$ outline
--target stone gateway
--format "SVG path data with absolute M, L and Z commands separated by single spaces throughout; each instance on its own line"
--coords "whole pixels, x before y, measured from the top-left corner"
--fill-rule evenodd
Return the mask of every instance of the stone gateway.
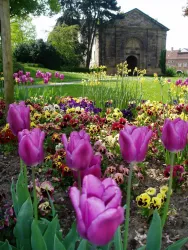
M 96 65 L 103 65 L 107 66 L 109 74 L 116 74 L 116 65 L 122 62 L 127 61 L 130 69 L 134 69 L 136 66 L 140 69 L 146 69 L 147 74 L 160 73 L 161 71 L 159 66 L 161 51 L 166 50 L 166 36 L 169 29 L 154 19 L 149 16 L 138 9 L 134 9 L 124 14 L 123 13 L 123 18 L 119 19 L 117 17 L 104 25 L 99 29 L 97 37 L 95 39 L 92 54 L 91 66 Z

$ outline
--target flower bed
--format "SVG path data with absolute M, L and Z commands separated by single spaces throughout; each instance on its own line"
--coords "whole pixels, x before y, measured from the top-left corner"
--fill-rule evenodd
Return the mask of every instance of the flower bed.
M 159 102 L 143 101 L 138 104 L 131 101 L 126 108 L 121 110 L 113 106 L 111 100 L 107 101 L 105 110 L 96 107 L 95 103 L 87 98 L 57 97 L 56 103 L 52 104 L 43 103 L 43 98 L 31 98 L 19 106 L 14 105 L 9 109 L 8 124 L 1 128 L 0 135 L 1 149 L 6 153 L 18 145 L 17 136 L 19 131 L 30 127 L 33 131 L 43 131 L 42 135 L 37 132 L 36 141 L 41 137 L 41 143 L 44 139 L 45 158 L 43 152 L 34 159 L 38 145 L 33 146 L 21 140 L 25 136 L 30 136 L 28 132 L 19 135 L 19 154 L 24 162 L 29 166 L 41 163 L 37 170 L 38 180 L 32 181 L 29 186 L 31 191 L 36 185 L 36 194 L 38 202 L 38 208 L 41 217 L 50 216 L 54 213 L 49 195 L 54 194 L 57 185 L 59 190 L 66 190 L 73 185 L 79 186 L 79 175 L 74 169 L 81 169 L 80 175 L 82 183 L 84 176 L 91 174 L 102 180 L 109 177 L 122 189 L 123 199 L 127 196 L 125 191 L 128 187 L 128 177 L 130 173 L 129 163 L 132 162 L 133 178 L 131 204 L 133 221 L 138 218 L 141 222 L 143 231 L 137 231 L 136 223 L 129 224 L 135 229 L 131 231 L 129 245 L 133 248 L 145 243 L 146 237 L 144 233 L 147 227 L 146 221 L 151 219 L 155 209 L 157 209 L 163 219 L 169 192 L 172 201 L 167 226 L 165 230 L 166 235 L 164 241 L 165 246 L 178 239 L 173 235 L 174 231 L 169 227 L 185 220 L 187 211 L 187 206 L 182 207 L 183 218 L 179 213 L 180 201 L 186 202 L 188 181 L 187 175 L 188 167 L 188 149 L 180 139 L 187 137 L 185 125 L 177 125 L 178 128 L 171 129 L 164 138 L 164 127 L 173 126 L 180 121 L 188 121 L 188 104 L 182 102 L 165 104 Z M 168 183 L 168 179 L 170 175 L 170 155 L 167 150 L 172 151 L 178 151 L 174 160 L 175 164 L 172 181 L 173 193 L 164 188 Z M 80 131 L 79 138 L 85 138 L 87 144 L 77 150 L 79 139 L 69 146 L 67 138 L 74 138 L 78 135 L 75 131 Z M 106 239 L 95 240 L 83 231 L 78 230 L 82 237 L 98 245 L 106 245 Z M 144 126 L 146 128 L 135 135 L 135 145 L 126 139 L 128 133 L 132 134 L 135 128 Z M 0 119 L 2 125 L 5 120 L 4 103 L 1 99 L 0 106 Z M 144 151 L 140 153 L 142 142 L 148 143 L 148 151 L 146 145 Z M 168 125 L 167 117 L 175 120 L 174 125 Z M 181 230 L 179 237 L 186 237 L 186 230 Z M 174 136 L 166 144 L 165 137 Z M 76 207 L 74 198 L 72 197 L 74 206 L 77 212 L 77 218 L 79 212 Z M 181 200 L 178 196 L 176 192 L 181 192 Z M 26 103 L 26 108 L 23 115 L 22 110 Z M 116 208 L 119 212 L 120 200 Z M 144 141 L 149 131 L 148 140 Z M 8 225 L 5 218 L 4 227 Z M 119 223 L 123 220 L 120 215 Z M 126 151 L 122 150 L 129 145 Z M 69 154 L 74 154 L 73 159 Z M 86 180 L 84 185 L 89 185 Z M 160 190 L 157 194 L 155 189 Z M 28 156 L 27 147 L 30 152 Z M 70 190 L 77 190 L 76 187 Z M 175 134 L 180 132 L 180 136 Z

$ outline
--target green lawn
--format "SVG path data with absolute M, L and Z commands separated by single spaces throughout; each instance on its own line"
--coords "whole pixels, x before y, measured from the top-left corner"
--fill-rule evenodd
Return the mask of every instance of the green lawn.
M 52 103 L 55 102 L 55 96 L 67 96 L 80 97 L 86 96 L 90 99 L 100 103 L 101 104 L 110 99 L 114 98 L 114 92 L 117 88 L 116 82 L 112 81 L 106 81 L 102 83 L 102 86 L 94 86 L 96 87 L 89 86 L 84 86 L 80 83 L 70 84 L 59 86 L 55 86 L 45 85 L 45 87 L 25 88 L 26 87 L 20 88 L 16 88 L 15 92 L 17 100 L 26 99 L 32 96 L 42 96 L 43 100 L 47 102 L 50 98 Z M 142 99 L 147 100 L 158 101 L 162 101 L 161 92 L 161 88 L 159 83 L 155 83 L 153 77 L 146 77 L 145 81 L 143 85 Z M 135 88 L 136 84 L 135 79 L 130 79 L 129 84 L 129 88 L 126 92 L 124 88 L 123 91 L 128 93 L 127 96 L 131 98 L 129 99 L 134 100 L 136 90 Z M 166 101 L 168 100 L 168 94 L 169 84 L 165 84 L 163 88 L 163 100 Z M 137 92 L 138 90 L 137 96 L 140 96 L 140 84 L 137 84 Z M 122 94 L 120 91 L 119 100 Z M 118 84 L 119 88 L 120 88 L 120 82 Z M 173 83 L 174 81 L 177 79 L 173 79 Z M 123 95 L 125 94 L 127 93 L 123 93 Z M 131 90 L 130 88 L 131 85 Z

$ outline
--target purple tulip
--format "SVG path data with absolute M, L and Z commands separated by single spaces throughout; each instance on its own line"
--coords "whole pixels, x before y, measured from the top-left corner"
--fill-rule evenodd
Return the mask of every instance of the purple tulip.
M 86 175 L 83 180 L 83 184 L 81 193 L 76 187 L 71 187 L 70 192 L 70 197 L 73 205 L 76 212 L 77 222 L 77 229 L 82 238 L 86 239 L 92 243 L 99 246 L 106 245 L 113 237 L 119 225 L 123 222 L 124 218 L 124 210 L 121 206 L 121 199 L 122 195 L 120 189 L 112 178 L 108 178 L 102 181 L 92 175 Z
M 58 78 L 59 78 L 60 74 L 59 72 L 55 72 L 55 77 Z
M 64 74 L 60 74 L 59 77 L 61 80 L 64 80 Z
M 16 78 L 18 78 L 18 73 L 14 73 L 13 76 L 14 80 Z
M 22 70 L 20 70 L 19 72 L 18 70 L 18 75 L 21 76 L 24 74 Z
M 30 72 L 26 72 L 26 77 L 30 77 Z
M 69 168 L 71 168 L 75 170 L 83 170 L 89 167 L 90 164 L 93 157 L 93 151 L 92 147 L 90 143 L 90 138 L 88 134 L 84 131 L 82 130 L 79 132 L 73 131 L 70 135 L 69 143 L 65 134 L 63 134 L 62 139 L 66 152 L 66 162 Z
M 44 84 L 48 84 L 49 80 L 48 76 L 47 78 L 46 76 L 44 79 L 43 77 Z
M 31 77 L 28 78 L 30 79 L 28 79 L 30 83 L 33 83 L 34 81 L 35 80 Z
M 124 160 L 129 163 L 134 162 L 139 162 L 143 161 L 146 155 L 149 141 L 152 135 L 152 131 L 146 127 L 139 127 L 127 125 L 125 125 L 124 129 L 120 131 L 119 138 L 120 149 Z
M 20 78 L 22 83 L 26 83 L 28 79 L 27 79 L 26 75 L 24 75 L 20 76 Z
M 49 78 L 53 77 L 52 76 L 52 74 L 50 72 L 46 72 L 46 76 Z
M 166 119 L 163 127 L 161 139 L 166 149 L 171 152 L 176 152 L 181 151 L 185 148 L 188 134 L 188 122 L 185 121 L 180 119 L 181 118 L 178 118 L 174 120 Z
M 30 129 L 30 108 L 25 105 L 25 102 L 22 101 L 18 104 L 10 104 L 9 107 L 7 119 L 8 122 L 11 130 L 12 130 L 13 134 L 17 136 L 19 134 L 17 133 L 21 131 L 24 129 Z
M 41 71 L 39 70 L 37 70 L 36 74 L 36 78 L 41 78 Z
M 31 131 L 25 129 L 18 133 L 18 137 L 19 145 L 18 151 L 21 158 L 25 163 L 28 166 L 35 166 L 43 162 L 44 158 L 44 151 L 43 144 L 45 137 L 45 133 L 38 128 L 35 128 Z
M 98 155 L 94 155 L 89 165 L 89 167 L 83 170 L 80 170 L 81 181 L 82 179 L 83 181 L 84 176 L 89 175 L 90 175 L 90 174 L 95 176 L 100 179 L 101 177 L 101 157 Z M 78 176 L 78 172 L 76 171 L 74 171 L 73 174 L 75 179 L 77 180 Z

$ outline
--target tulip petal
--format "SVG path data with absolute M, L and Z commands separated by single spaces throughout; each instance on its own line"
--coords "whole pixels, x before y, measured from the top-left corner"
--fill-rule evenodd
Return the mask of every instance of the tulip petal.
M 119 139 L 120 149 L 124 160 L 128 162 L 128 163 L 133 162 L 137 161 L 136 160 L 136 149 L 133 141 L 131 136 L 122 130 L 121 129 Z
M 114 182 L 116 181 L 111 178 L 105 178 L 102 182 L 102 183 L 105 188 L 105 189 L 110 186 L 118 186 L 116 182 Z
M 104 193 L 102 197 L 103 201 L 105 202 L 106 208 L 116 208 L 121 205 L 121 196 L 122 198 L 121 192 L 119 188 L 120 187 L 113 186 L 111 186 L 107 188 Z
M 179 149 L 178 150 L 178 145 L 180 145 L 180 138 L 177 133 L 175 129 L 174 124 L 169 120 L 167 121 L 166 122 L 163 127 L 162 133 L 162 137 L 161 139 L 166 149 L 172 152 L 178 151 Z
M 36 166 L 34 165 L 38 164 L 38 158 L 39 152 L 38 148 L 33 145 L 32 141 L 29 136 L 24 136 L 19 143 L 19 154 L 22 159 L 25 163 L 26 165 L 31 166 Z
M 102 197 L 104 190 L 104 186 L 103 186 L 101 181 L 96 177 L 92 175 L 88 175 L 84 177 L 83 182 L 82 189 L 82 193 L 87 194 L 87 196 L 88 198 L 92 196 L 94 196 L 100 198 Z
M 63 144 L 65 148 L 66 151 L 68 143 L 68 142 L 67 138 L 65 134 L 63 134 L 61 139 Z
M 80 191 L 75 187 L 71 187 L 70 189 L 69 196 L 73 205 L 74 208 L 76 212 L 77 222 L 77 229 L 79 233 L 82 236 L 80 237 L 86 238 L 86 230 L 83 220 L 81 211 L 79 205 L 80 207 Z
M 123 222 L 124 218 L 124 210 L 122 207 L 118 207 L 118 209 L 109 209 L 100 214 L 91 224 L 91 225 L 88 229 L 87 233 L 87 237 L 89 241 L 96 245 L 103 246 L 101 245 L 106 245 L 113 237 L 119 225 Z
M 101 213 L 105 211 L 105 207 L 104 202 L 100 199 L 96 197 L 92 197 L 87 199 L 86 195 L 82 195 L 81 198 L 80 204 L 80 208 L 82 212 L 83 220 L 86 227 L 87 228 L 88 228 L 94 219 Z
M 88 167 L 89 167 L 89 165 L 93 156 L 93 150 L 91 144 L 87 141 L 81 140 L 77 146 L 74 150 L 72 154 L 72 167 L 75 169 L 83 170 L 84 169 Z

